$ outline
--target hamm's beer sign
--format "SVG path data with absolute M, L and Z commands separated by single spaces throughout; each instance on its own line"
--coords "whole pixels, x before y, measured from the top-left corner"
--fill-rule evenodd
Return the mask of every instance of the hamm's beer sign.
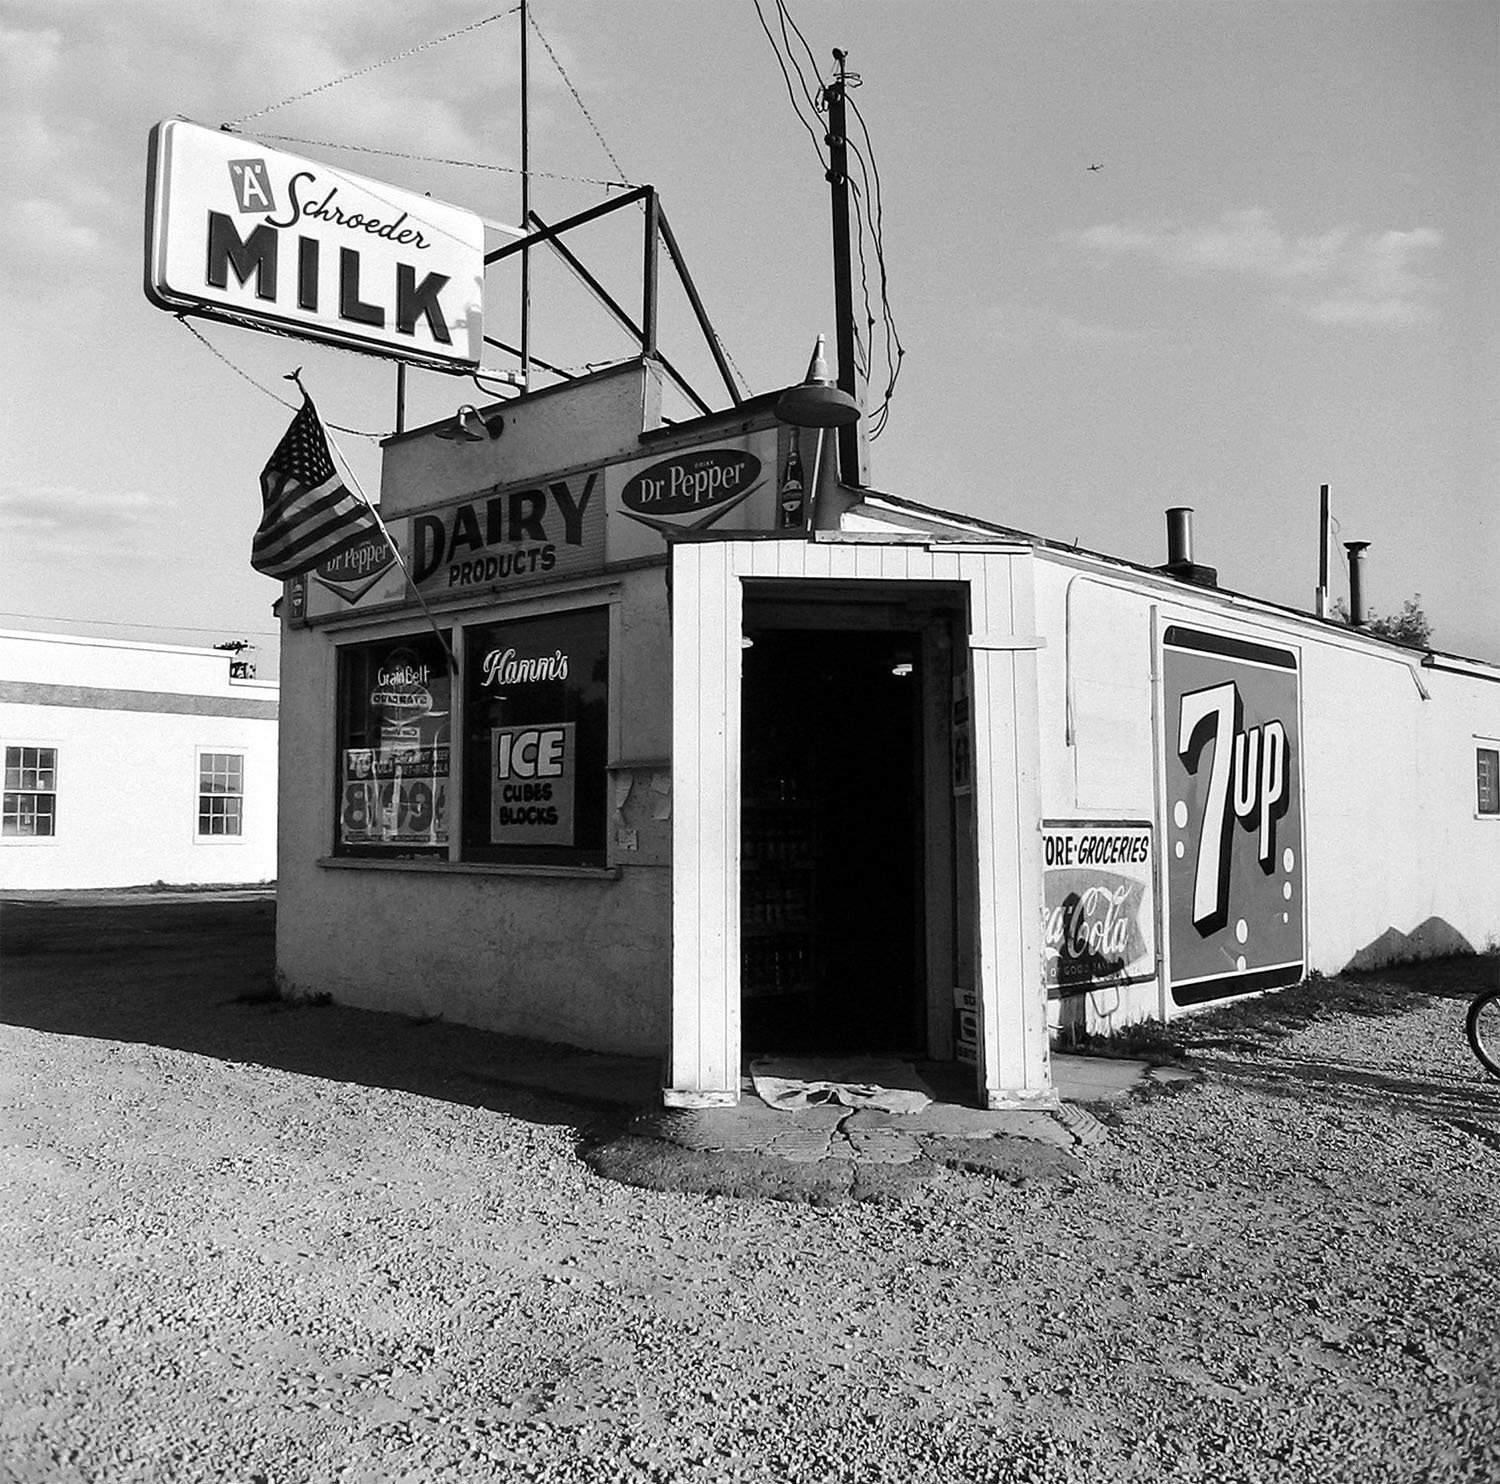
M 434 369 L 468 372 L 478 367 L 482 348 L 483 223 L 474 213 L 259 145 L 253 139 L 171 119 L 151 130 L 148 160 L 146 294 L 159 307 L 353 347 Z

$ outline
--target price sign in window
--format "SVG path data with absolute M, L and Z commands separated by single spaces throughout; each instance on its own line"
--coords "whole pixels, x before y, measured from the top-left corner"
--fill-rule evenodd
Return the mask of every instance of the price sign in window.
M 437 636 L 429 634 L 346 648 L 340 652 L 337 853 L 356 855 L 446 855 L 449 836 L 448 797 L 451 737 L 451 678 L 446 657 Z

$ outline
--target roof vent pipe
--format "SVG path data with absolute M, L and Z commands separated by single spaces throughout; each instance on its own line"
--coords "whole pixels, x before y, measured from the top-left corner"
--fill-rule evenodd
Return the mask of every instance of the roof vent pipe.
M 1168 562 L 1157 570 L 1177 580 L 1208 588 L 1217 586 L 1217 569 L 1201 566 L 1193 559 L 1192 522 L 1192 507 L 1173 507 L 1166 510 L 1168 538 Z
M 1173 507 L 1166 510 L 1167 528 L 1168 566 L 1189 565 L 1193 563 L 1192 518 L 1194 510 L 1190 507 Z
M 1350 625 L 1354 628 L 1363 628 L 1365 624 L 1365 615 L 1363 585 L 1363 573 L 1364 553 L 1371 543 L 1362 541 L 1344 542 L 1348 558 L 1350 593 Z

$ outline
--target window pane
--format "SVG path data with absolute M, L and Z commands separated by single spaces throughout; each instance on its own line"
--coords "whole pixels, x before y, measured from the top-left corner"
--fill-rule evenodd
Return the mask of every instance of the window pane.
M 353 646 L 340 650 L 338 701 L 338 812 L 336 853 L 364 855 L 446 856 L 449 835 L 448 788 L 451 735 L 451 682 L 446 654 L 436 635 L 428 633 L 375 644 Z
M 237 836 L 241 834 L 243 756 L 239 754 L 219 753 L 201 753 L 199 759 L 199 797 L 198 832 L 200 836 Z
M 470 628 L 466 631 L 463 855 L 465 859 L 566 864 L 604 864 L 608 746 L 608 609 L 596 608 Z
M 55 835 L 56 801 L 54 794 L 19 791 L 5 793 L 0 811 L 0 832 L 7 836 L 34 836 L 51 837 Z
M 219 793 L 241 793 L 242 756 L 237 754 L 205 753 L 200 756 L 200 785 L 203 790 Z
M 1500 813 L 1500 749 L 1488 749 L 1482 748 L 1477 751 L 1476 763 L 1477 789 L 1477 805 L 1479 813 Z

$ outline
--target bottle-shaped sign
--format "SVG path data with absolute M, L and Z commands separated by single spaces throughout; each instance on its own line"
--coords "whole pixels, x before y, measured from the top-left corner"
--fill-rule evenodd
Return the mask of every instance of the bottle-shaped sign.
M 794 529 L 804 526 L 805 506 L 805 490 L 802 465 L 797 439 L 795 433 L 792 437 L 779 492 L 779 527 L 783 529 Z

